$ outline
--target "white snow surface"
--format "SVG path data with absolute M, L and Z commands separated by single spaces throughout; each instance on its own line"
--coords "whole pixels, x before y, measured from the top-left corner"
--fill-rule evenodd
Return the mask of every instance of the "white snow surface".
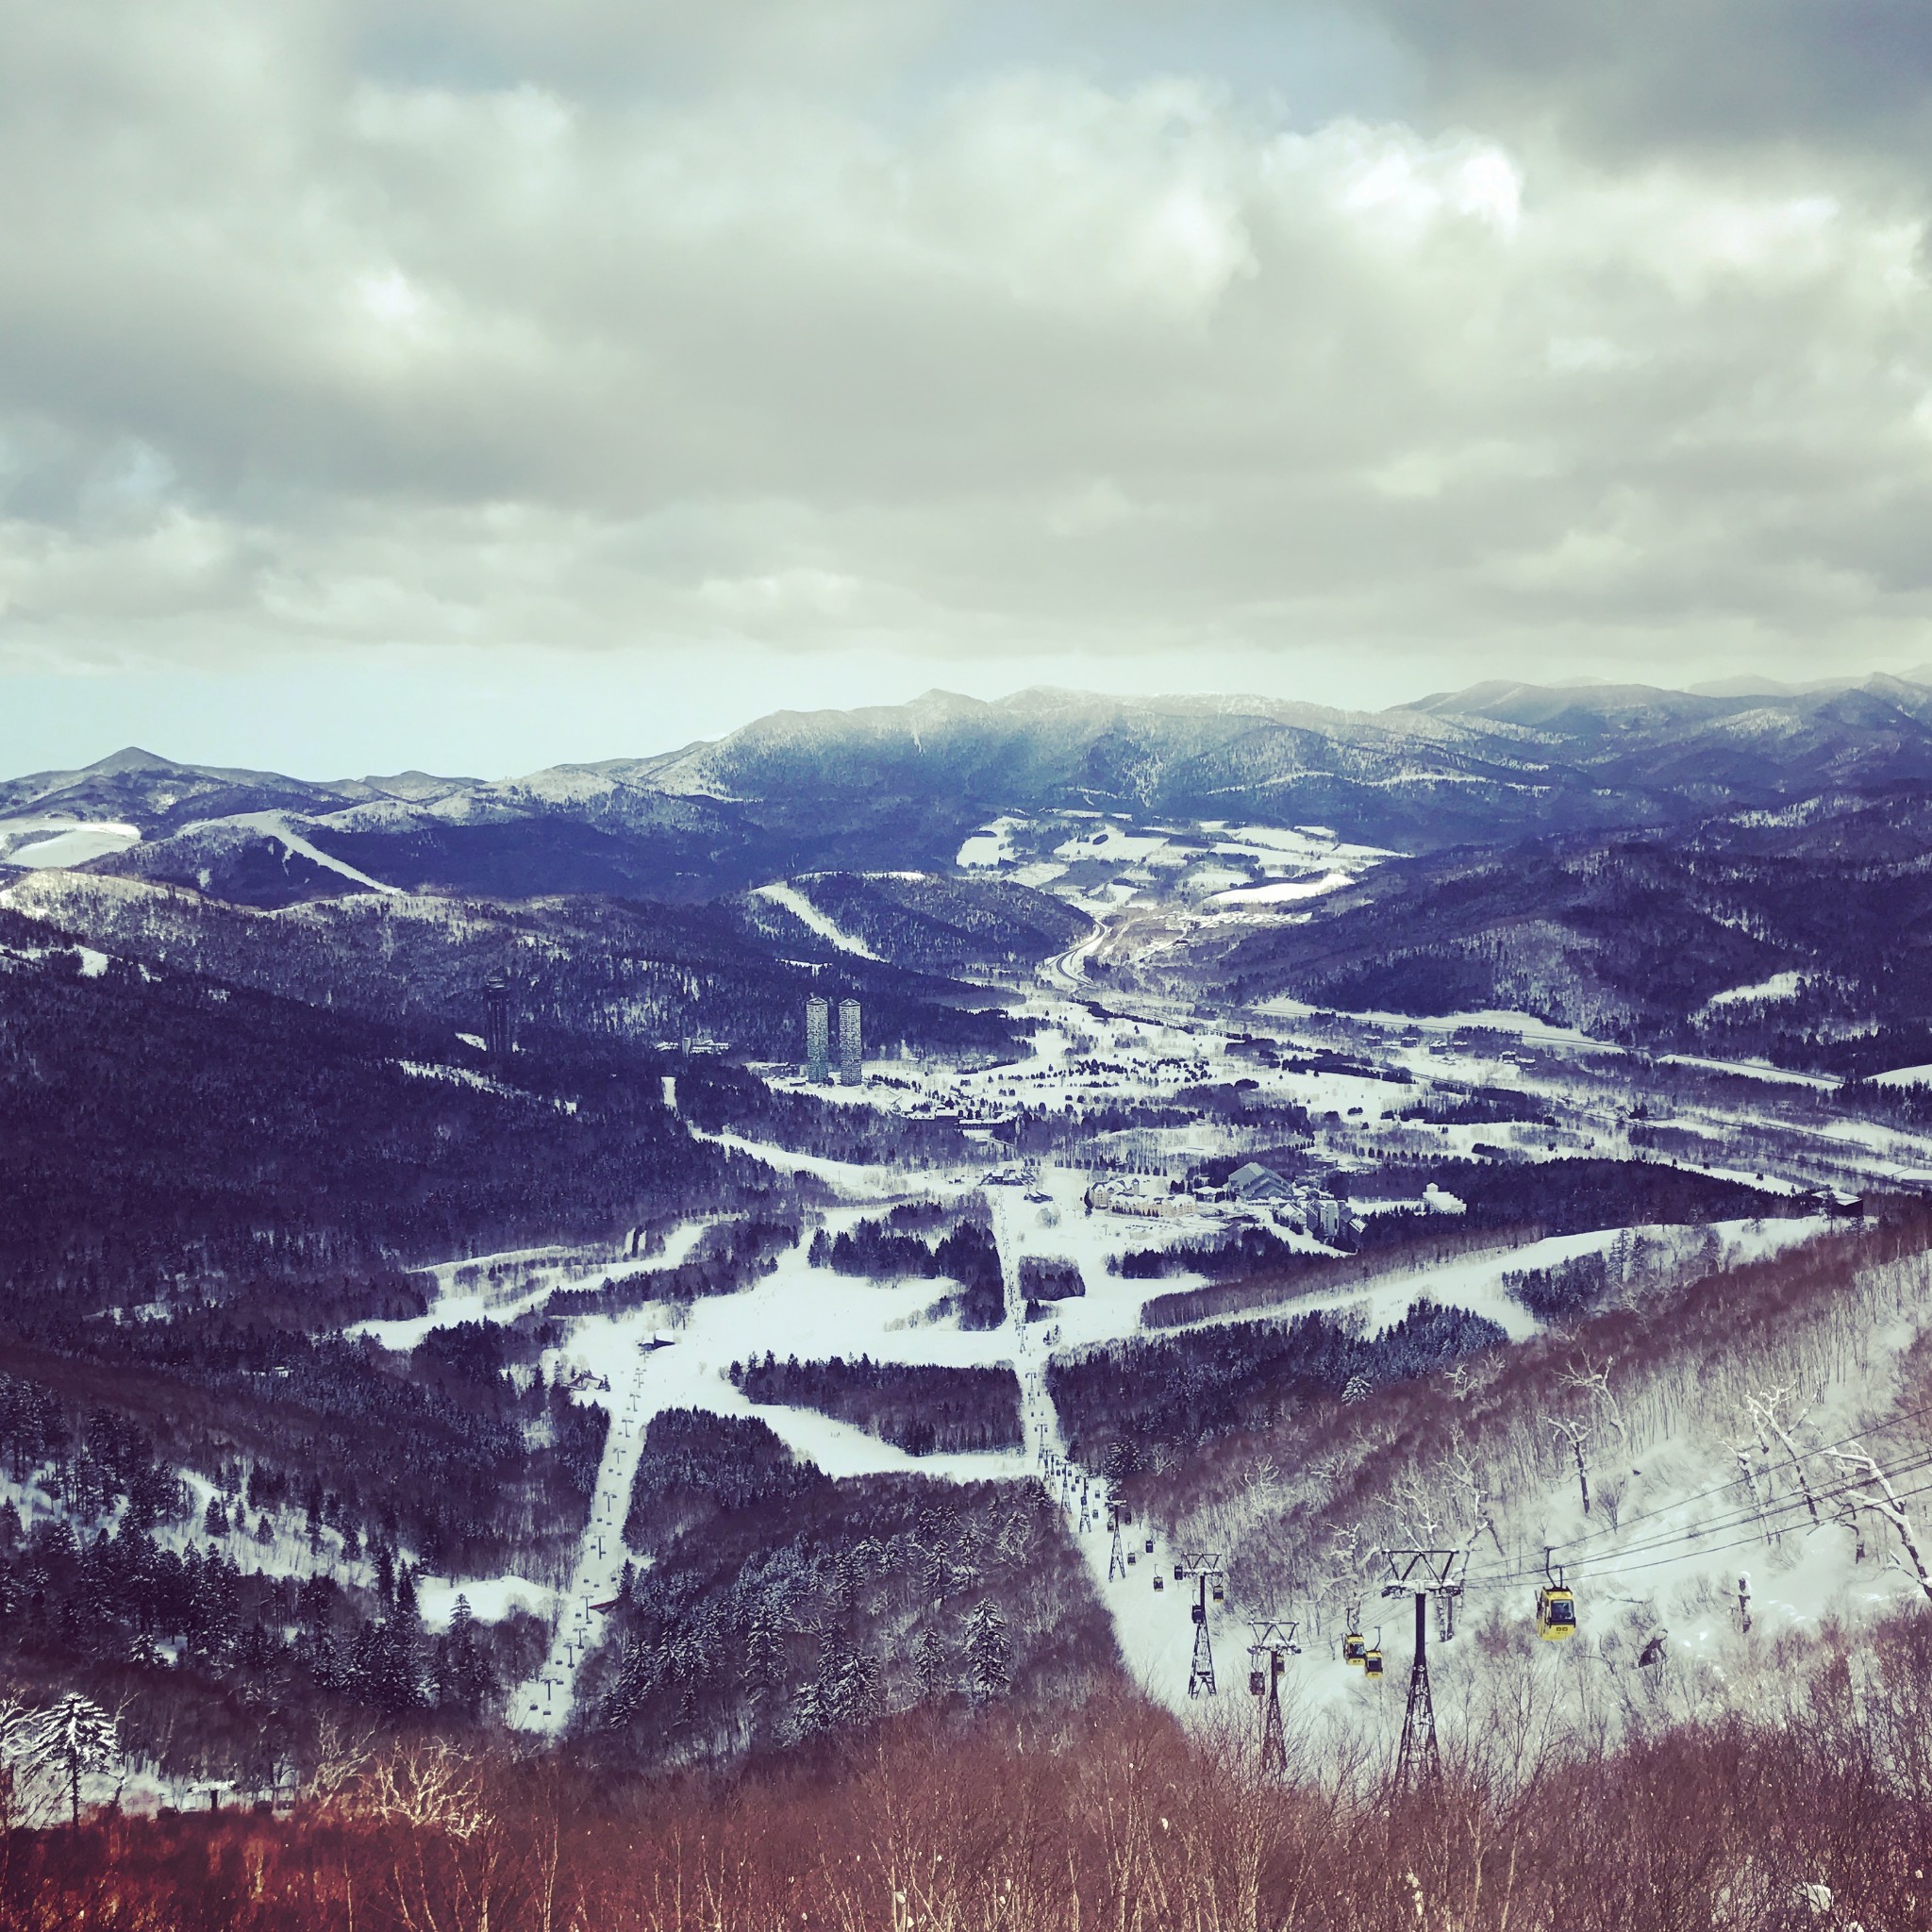
M 1731 1008 L 1786 1003 L 1798 996 L 1802 986 L 1802 976 L 1797 971 L 1784 971 L 1759 982 L 1729 989 L 1714 995 L 1706 1002 L 1700 1011 L 1706 1012 Z
M 809 929 L 844 952 L 869 959 L 876 959 L 880 957 L 862 938 L 847 932 L 790 882 L 775 882 L 757 889 L 757 894 L 789 911 Z
M 961 869 L 995 867 L 1015 858 L 1011 833 L 1027 823 L 1024 817 L 1008 816 L 999 818 L 963 841 L 956 858 L 956 865 Z
M 1211 895 L 1211 903 L 1224 906 L 1286 904 L 1304 901 L 1324 896 L 1354 883 L 1352 874 L 1340 871 L 1331 871 L 1318 878 L 1276 881 L 1257 887 L 1237 888 L 1217 891 Z
M 465 1598 L 474 1618 L 480 1623 L 497 1623 L 516 1608 L 525 1609 L 547 1619 L 555 1614 L 557 1592 L 548 1587 L 513 1574 L 495 1577 L 460 1579 L 424 1578 L 418 1581 L 418 1607 L 426 1627 L 437 1633 L 449 1627 L 458 1595 Z
M 141 840 L 139 827 L 120 823 L 30 818 L 0 821 L 0 862 L 27 869 L 58 869 L 76 865 L 124 850 Z

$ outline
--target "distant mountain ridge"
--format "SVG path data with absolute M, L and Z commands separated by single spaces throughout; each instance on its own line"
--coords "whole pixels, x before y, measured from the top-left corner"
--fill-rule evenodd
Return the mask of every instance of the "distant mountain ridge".
M 1932 684 L 1881 676 L 1802 690 L 1668 691 L 1644 686 L 1486 684 L 1370 713 L 1268 698 L 1218 695 L 1124 698 L 1039 689 L 990 702 L 935 690 L 909 703 L 847 711 L 774 712 L 717 740 L 637 758 L 558 766 L 507 781 L 424 774 L 313 782 L 273 773 L 179 764 L 130 747 L 78 772 L 47 772 L 0 783 L 0 823 L 69 819 L 132 825 L 141 842 L 91 863 L 266 904 L 349 889 L 358 874 L 408 887 L 523 897 L 587 891 L 698 901 L 806 871 L 949 866 L 963 837 L 999 812 L 1077 809 L 1332 827 L 1344 838 L 1417 854 L 1555 834 L 1693 823 L 1724 809 L 1778 808 L 1820 793 L 1932 783 Z

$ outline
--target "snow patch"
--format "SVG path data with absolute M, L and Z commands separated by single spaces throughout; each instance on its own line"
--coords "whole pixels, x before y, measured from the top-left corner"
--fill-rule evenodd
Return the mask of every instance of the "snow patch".
M 491 1578 L 453 1580 L 423 1578 L 418 1581 L 418 1607 L 425 1623 L 434 1632 L 448 1628 L 458 1595 L 465 1598 L 474 1618 L 480 1623 L 497 1623 L 519 1607 L 547 1619 L 555 1613 L 556 1590 L 520 1576 L 505 1575 Z
M 1011 832 L 1027 823 L 1024 818 L 1008 816 L 995 820 L 968 838 L 962 844 L 956 858 L 956 865 L 962 869 L 994 867 L 1016 857 L 1011 841 Z
M 1332 871 L 1317 878 L 1272 882 L 1261 886 L 1225 890 L 1212 894 L 1212 903 L 1220 905 L 1264 905 L 1297 902 L 1323 896 L 1355 883 L 1352 874 L 1338 871 Z
M 1759 1006 L 1789 1002 L 1798 996 L 1802 984 L 1801 975 L 1795 971 L 1784 971 L 1762 981 L 1724 991 L 1710 997 L 1698 1011 L 1704 1013 L 1737 1007 Z

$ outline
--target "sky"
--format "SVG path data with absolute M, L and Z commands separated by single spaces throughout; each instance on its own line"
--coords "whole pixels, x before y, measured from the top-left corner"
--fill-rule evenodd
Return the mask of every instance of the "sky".
M 416 766 L 489 775 L 671 747 L 778 708 L 901 701 L 937 685 L 987 697 L 1041 683 L 1124 692 L 1239 691 L 1371 708 L 1487 678 L 1807 679 L 1932 664 L 1932 8 L 1913 0 L 628 0 L 0 1 L 0 771 L 67 766 L 134 741 L 172 757 L 326 774 Z

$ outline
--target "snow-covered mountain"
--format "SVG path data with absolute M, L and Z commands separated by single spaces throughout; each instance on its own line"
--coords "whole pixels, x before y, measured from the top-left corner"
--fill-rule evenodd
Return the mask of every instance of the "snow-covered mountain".
M 1507 844 L 1531 836 L 1689 824 L 1723 810 L 1778 808 L 1823 791 L 1932 784 L 1932 687 L 1893 677 L 1807 691 L 1672 692 L 1644 687 L 1484 685 L 1370 714 L 1241 695 L 1128 698 L 1036 689 L 991 703 L 935 691 L 907 705 L 766 716 L 720 740 L 632 759 L 562 765 L 508 781 L 404 774 L 312 783 L 275 774 L 179 765 L 131 748 L 79 772 L 47 773 L 0 785 L 0 858 L 32 864 L 31 841 L 71 822 L 128 827 L 114 851 L 87 853 L 84 862 L 266 904 L 351 889 L 360 881 L 514 897 L 588 891 L 702 901 L 806 872 L 948 866 L 966 834 L 1004 811 L 1085 810 L 1332 827 L 1341 838 L 1413 853 Z

